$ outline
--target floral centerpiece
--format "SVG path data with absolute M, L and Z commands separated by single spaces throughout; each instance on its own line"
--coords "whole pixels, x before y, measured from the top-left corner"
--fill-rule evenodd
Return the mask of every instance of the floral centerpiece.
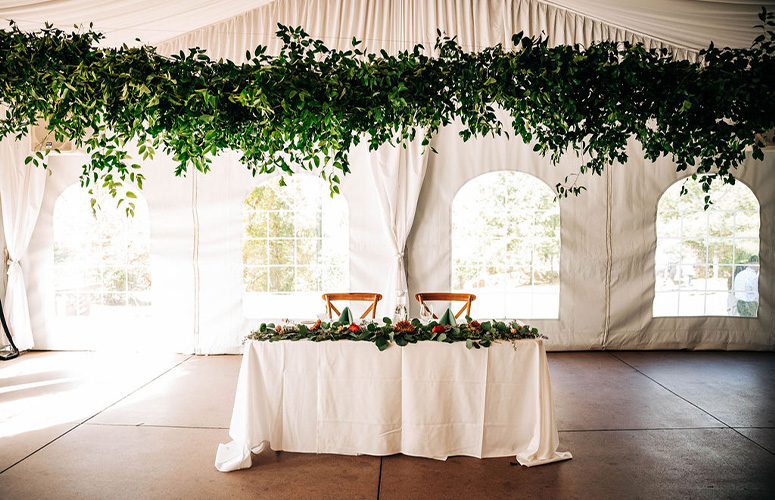
M 245 340 L 273 341 L 288 340 L 294 341 L 305 339 L 317 342 L 331 340 L 349 340 L 374 342 L 381 352 L 393 343 L 402 346 L 420 341 L 457 342 L 465 342 L 468 349 L 486 347 L 497 341 L 512 341 L 527 339 L 547 338 L 539 333 L 537 329 L 513 320 L 509 321 L 500 321 L 496 320 L 479 322 L 466 315 L 466 322 L 458 324 L 442 324 L 436 320 L 425 324 L 416 318 L 409 321 L 400 321 L 394 324 L 385 316 L 382 323 L 372 322 L 359 323 L 326 322 L 318 320 L 314 325 L 262 323 L 259 328 L 248 335 Z

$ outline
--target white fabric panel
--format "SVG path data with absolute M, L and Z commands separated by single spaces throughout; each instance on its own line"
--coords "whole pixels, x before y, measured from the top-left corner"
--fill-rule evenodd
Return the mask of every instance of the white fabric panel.
M 656 245 L 656 215 L 658 202 L 665 190 L 687 174 L 675 171 L 675 165 L 668 159 L 663 158 L 653 164 L 644 160 L 638 143 L 632 140 L 629 150 L 630 160 L 626 166 L 616 166 L 611 170 L 612 186 L 610 199 L 612 216 L 611 244 L 612 248 L 611 312 L 610 331 L 607 337 L 606 347 L 617 349 L 665 349 L 692 348 L 770 350 L 775 346 L 775 251 L 775 180 L 771 174 L 775 165 L 775 149 L 766 150 L 764 161 L 753 160 L 749 153 L 746 160 L 735 172 L 735 177 L 751 189 L 759 201 L 761 214 L 760 245 L 760 304 L 757 318 L 723 317 L 651 317 L 655 288 L 654 253 Z
M 607 22 L 605 17 L 588 16 L 564 7 L 564 2 L 549 4 L 535 0 L 363 0 L 277 0 L 266 5 L 159 44 L 159 53 L 170 54 L 195 46 L 206 48 L 212 58 L 228 58 L 236 62 L 244 62 L 246 49 L 252 50 L 258 45 L 268 46 L 269 53 L 277 53 L 281 44 L 274 35 L 278 22 L 288 26 L 302 26 L 311 36 L 324 40 L 330 47 L 349 48 L 353 36 L 363 41 L 366 50 L 374 52 L 384 49 L 391 53 L 421 44 L 429 51 L 433 50 L 437 29 L 457 38 L 465 49 L 480 49 L 500 43 L 512 48 L 511 36 L 521 31 L 530 36 L 547 35 L 551 45 L 579 43 L 586 45 L 603 40 L 640 42 L 649 48 L 671 48 L 676 57 L 694 60 L 699 49 L 706 47 L 712 39 L 719 45 L 749 46 L 755 35 L 749 36 L 751 26 L 758 23 L 756 16 L 761 7 L 717 3 L 714 11 L 719 13 L 710 30 L 700 19 L 705 5 L 699 5 L 677 17 L 668 10 L 662 16 L 653 16 L 648 31 L 639 26 Z M 641 10 L 651 10 L 629 1 L 633 18 L 637 18 Z M 687 38 L 675 35 L 686 31 L 687 26 L 693 28 L 693 37 Z M 599 7 L 593 11 L 599 14 L 606 7 Z
M 114 321 L 83 317 L 57 317 L 54 305 L 53 216 L 55 203 L 61 193 L 68 187 L 77 183 L 82 164 L 87 158 L 83 155 L 50 155 L 49 169 L 40 217 L 25 258 L 29 263 L 28 292 L 32 314 L 32 327 L 38 349 L 120 349 L 183 352 L 193 352 L 193 323 L 194 313 L 192 251 L 193 238 L 190 179 L 175 178 L 173 174 L 174 164 L 170 158 L 159 153 L 153 161 L 144 162 L 147 182 L 139 193 L 148 202 L 150 222 L 151 250 L 152 309 L 150 317 L 129 321 Z
M 507 140 L 489 137 L 462 142 L 457 133 L 458 128 L 452 126 L 441 130 L 434 140 L 434 146 L 439 153 L 430 155 L 428 169 L 418 205 L 415 225 L 407 245 L 410 296 L 420 292 L 449 290 L 451 265 L 450 208 L 455 194 L 468 181 L 481 174 L 501 170 L 513 170 L 531 174 L 552 187 L 578 169 L 578 159 L 571 156 L 562 159 L 561 164 L 555 167 L 518 139 Z M 559 319 L 533 319 L 526 321 L 548 336 L 547 346 L 552 349 L 586 349 L 601 345 L 605 319 L 606 235 L 605 231 L 606 193 L 604 179 L 588 177 L 581 182 L 588 189 L 579 196 L 560 200 L 561 247 L 560 260 L 560 298 Z M 412 301 L 411 315 L 419 316 L 419 307 L 416 301 Z M 488 234 L 481 234 L 482 244 L 487 244 Z
M 430 148 L 425 155 L 425 147 L 421 144 L 424 131 L 419 131 L 416 139 L 403 146 L 382 145 L 372 156 L 371 170 L 373 174 L 378 199 L 382 210 L 384 226 L 388 241 L 394 253 L 394 261 L 389 276 L 389 286 L 384 290 L 381 316 L 393 317 L 398 293 L 406 294 L 408 290 L 405 265 L 405 254 L 406 242 L 414 221 L 417 203 L 425 175 Z
M 456 454 L 479 457 L 516 456 L 520 463 L 530 466 L 572 458 L 569 452 L 557 452 L 559 441 L 554 414 L 546 354 L 541 341 L 526 340 L 513 343 L 496 343 L 486 349 L 468 350 L 463 343 L 447 344 L 423 342 L 401 348 L 393 346 L 382 352 L 368 342 L 248 342 L 243 357 L 230 429 L 231 443 L 219 446 L 215 467 L 224 472 L 251 466 L 250 451 L 259 452 L 268 444 L 274 450 L 323 453 L 388 455 L 397 453 L 443 459 Z
M 714 40 L 717 46 L 749 47 L 754 38 L 762 33 L 752 27 L 759 23 L 756 15 L 764 5 L 771 11 L 775 8 L 775 3 L 762 0 L 650 0 L 646 2 L 639 0 L 619 0 L 612 2 L 602 2 L 598 0 L 541 0 L 548 4 L 561 6 L 597 19 L 685 47 L 702 48 L 707 46 L 709 40 Z
M 30 154 L 29 137 L 18 141 L 12 136 L 4 138 L 0 143 L 0 199 L 2 210 L 4 237 L 8 252 L 7 273 L 7 284 L 4 297 L 3 308 L 8 325 L 15 344 L 19 350 L 27 350 L 34 346 L 24 273 L 21 263 L 37 221 L 41 205 L 46 177 L 46 171 L 41 167 L 35 167 L 32 163 L 26 164 L 24 160 Z M 4 332 L 0 337 L 4 346 L 6 341 Z
M 2 203 L 1 199 L 2 197 L 0 194 L 0 301 L 4 302 L 5 298 L 5 294 L 7 277 L 7 260 L 4 230 L 2 219 Z M 0 339 L 0 346 L 5 340 Z

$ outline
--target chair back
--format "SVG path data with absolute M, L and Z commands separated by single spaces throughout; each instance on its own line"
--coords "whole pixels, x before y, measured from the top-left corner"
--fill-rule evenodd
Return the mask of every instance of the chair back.
M 454 315 L 457 320 L 465 310 L 465 315 L 470 315 L 471 304 L 476 298 L 475 294 L 463 293 L 439 292 L 435 292 L 433 293 L 419 293 L 415 295 L 416 300 L 420 303 L 421 308 L 429 312 L 431 311 L 425 303 L 427 301 L 435 301 L 464 302 L 463 307 Z M 433 319 L 439 319 L 434 312 Z
M 332 319 L 335 313 L 338 317 L 341 313 L 340 311 L 331 301 L 361 301 L 372 302 L 361 316 L 360 319 L 365 319 L 371 311 L 371 317 L 375 319 L 377 303 L 381 300 L 382 295 L 378 293 L 327 293 L 322 295 L 322 297 L 326 303 L 326 309 L 329 319 Z

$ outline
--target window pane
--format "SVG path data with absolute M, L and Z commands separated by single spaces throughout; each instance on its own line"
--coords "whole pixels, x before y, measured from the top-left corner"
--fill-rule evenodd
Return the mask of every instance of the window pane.
M 559 278 L 560 230 L 559 206 L 551 189 L 535 177 L 520 172 L 495 172 L 477 177 L 463 186 L 453 200 L 451 217 L 452 223 L 451 246 L 451 284 L 454 291 L 474 293 L 478 296 L 472 307 L 472 316 L 483 318 L 557 318 L 559 307 Z M 537 300 L 534 295 L 551 291 L 541 298 L 547 307 L 535 307 Z
M 244 234 L 246 238 L 265 238 L 267 234 L 267 214 L 264 212 L 246 211 L 243 216 L 244 230 Z
M 746 268 L 752 256 L 758 255 L 759 205 L 749 188 L 740 182 L 733 186 L 714 183 L 710 193 L 713 203 L 707 211 L 703 210 L 704 195 L 698 182 L 686 183 L 689 193 L 685 196 L 679 196 L 682 180 L 669 188 L 660 199 L 657 216 L 657 247 L 655 257 L 655 296 L 653 306 L 653 316 L 714 316 L 737 315 L 734 276 Z M 681 229 L 677 234 L 675 222 L 680 215 Z M 758 277 L 752 280 L 758 285 Z
M 243 269 L 243 278 L 244 288 L 246 292 L 264 292 L 268 291 L 268 271 L 266 267 L 253 267 L 245 266 Z
M 328 184 L 317 177 L 300 175 L 285 179 L 287 186 L 279 186 L 279 177 L 266 182 L 255 189 L 246 199 L 243 208 L 243 285 L 244 289 L 243 302 L 245 314 L 251 317 L 274 318 L 283 317 L 310 318 L 323 311 L 320 292 L 345 291 L 349 288 L 349 245 L 347 207 L 343 196 L 330 197 Z M 259 221 L 264 220 L 266 225 L 258 228 Z M 257 234 L 267 239 L 255 239 Z
M 294 268 L 290 266 L 284 267 L 269 267 L 269 290 L 273 292 L 294 292 Z
M 243 261 L 245 265 L 264 265 L 268 263 L 267 254 L 267 241 L 263 239 L 258 239 L 254 240 L 245 240 L 243 247 Z
M 277 212 L 268 212 L 268 225 L 267 234 L 273 237 L 294 237 L 294 216 L 293 212 L 283 211 Z
M 95 188 L 94 194 L 99 210 L 94 214 L 91 209 L 91 194 L 77 186 L 71 186 L 64 191 L 57 200 L 54 209 L 54 293 L 56 314 L 62 316 L 97 316 L 109 314 L 117 308 L 132 306 L 132 310 L 121 317 L 134 317 L 147 316 L 150 305 L 151 270 L 150 265 L 150 228 L 147 204 L 142 197 L 134 198 L 135 212 L 134 217 L 128 217 L 123 209 L 116 207 L 116 200 L 101 189 Z M 139 294 L 128 301 L 127 290 L 135 291 Z

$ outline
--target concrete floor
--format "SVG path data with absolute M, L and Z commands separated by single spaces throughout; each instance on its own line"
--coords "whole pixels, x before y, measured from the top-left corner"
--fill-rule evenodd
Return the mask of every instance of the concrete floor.
M 251 469 L 229 473 L 218 473 L 213 466 L 217 444 L 229 441 L 228 428 L 240 361 L 238 356 L 129 355 L 125 356 L 79 352 L 32 352 L 0 366 L 0 499 L 173 499 L 257 498 L 278 499 L 473 499 L 546 498 L 550 499 L 775 498 L 775 353 L 679 352 L 602 352 L 550 353 L 549 358 L 562 449 L 573 452 L 573 460 L 532 468 L 510 465 L 514 457 L 497 459 L 450 458 L 445 462 L 397 455 L 382 458 L 266 452 L 255 458 Z

